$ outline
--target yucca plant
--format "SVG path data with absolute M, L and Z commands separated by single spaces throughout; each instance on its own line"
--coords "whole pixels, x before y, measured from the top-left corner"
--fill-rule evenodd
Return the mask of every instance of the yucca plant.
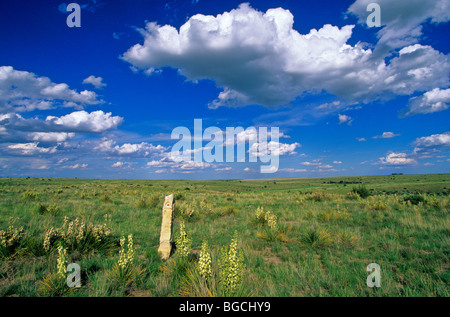
M 238 249 L 238 238 L 237 231 L 235 231 L 234 236 L 230 244 L 222 249 L 219 260 L 219 273 L 220 293 L 224 296 L 236 296 L 241 289 L 243 282 L 246 267 L 244 261 L 244 255 L 242 250 Z
M 300 238 L 300 242 L 304 245 L 314 249 L 318 248 L 322 248 L 330 246 L 333 241 L 332 235 L 327 231 L 325 229 L 313 227 L 302 234 L 301 234 Z
M 87 224 L 78 218 L 71 220 L 67 217 L 64 217 L 64 222 L 61 228 L 54 228 L 52 227 L 47 230 L 44 237 L 43 247 L 45 251 L 52 252 L 56 244 L 61 243 L 71 251 L 76 250 L 83 253 L 93 250 L 103 253 L 109 253 L 116 249 L 116 242 L 111 235 L 111 229 L 106 224 L 100 225 Z
M 189 257 L 191 250 L 192 240 L 190 236 L 186 233 L 185 228 L 185 224 L 183 220 L 180 221 L 180 226 L 179 233 L 175 239 L 175 243 L 178 256 L 181 260 L 185 260 Z
M 210 279 L 212 276 L 211 259 L 211 255 L 209 249 L 208 243 L 205 239 L 202 244 L 198 263 L 198 270 L 201 276 L 206 280 Z
M 13 226 L 9 226 L 6 231 L 4 230 L 0 230 L 0 258 L 8 257 L 13 254 L 20 245 L 25 235 L 23 227 L 16 228 Z
M 55 271 L 48 274 L 39 282 L 41 292 L 44 296 L 48 296 L 52 297 L 69 295 L 73 289 L 67 286 L 66 273 L 66 269 L 68 261 L 67 250 L 60 243 L 58 246 L 58 255 L 56 269 L 56 273 Z
M 188 268 L 185 273 L 181 280 L 181 285 L 177 295 L 184 297 L 215 297 L 216 282 L 214 276 L 210 277 L 207 281 L 202 275 L 199 270 Z
M 111 270 L 108 271 L 107 276 L 108 279 L 113 285 L 121 287 L 122 292 L 123 291 L 130 286 L 137 278 L 143 274 L 145 270 L 141 268 L 134 264 L 135 258 L 135 252 L 133 244 L 133 236 L 130 234 L 127 239 L 128 239 L 127 249 L 125 252 L 125 237 L 120 238 L 120 245 L 119 260 L 114 265 Z

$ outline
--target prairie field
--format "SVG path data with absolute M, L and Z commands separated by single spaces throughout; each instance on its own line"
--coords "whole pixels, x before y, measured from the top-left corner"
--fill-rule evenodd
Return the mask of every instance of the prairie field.
M 114 180 L 23 178 L 0 178 L 0 296 L 80 296 L 84 297 L 127 296 L 175 297 L 182 296 L 244 296 L 273 297 L 318 296 L 391 296 L 449 296 L 450 213 L 450 174 L 402 175 L 322 178 L 294 178 L 262 180 L 201 181 L 179 180 Z M 174 193 L 172 255 L 167 261 L 161 261 L 158 252 L 164 197 Z M 81 278 L 80 287 L 67 287 L 65 267 L 70 263 L 79 264 Z M 369 287 L 366 282 L 370 273 L 366 268 L 372 262 L 380 266 L 380 287 Z

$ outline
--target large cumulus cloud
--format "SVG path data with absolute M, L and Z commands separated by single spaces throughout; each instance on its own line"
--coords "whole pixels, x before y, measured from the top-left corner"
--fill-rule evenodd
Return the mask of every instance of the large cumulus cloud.
M 304 93 L 328 92 L 347 102 L 368 102 L 379 99 L 387 99 L 400 95 L 409 95 L 418 91 L 423 92 L 448 86 L 450 63 L 448 57 L 429 46 L 417 44 L 404 47 L 392 58 L 376 57 L 371 49 L 360 43 L 353 45 L 347 43 L 352 35 L 353 25 L 338 27 L 327 24 L 318 30 L 313 29 L 307 34 L 301 34 L 293 28 L 294 18 L 290 11 L 280 8 L 270 9 L 263 13 L 252 8 L 247 4 L 242 4 L 236 9 L 214 16 L 198 14 L 191 17 L 179 30 L 169 25 L 160 26 L 151 21 L 141 31 L 145 42 L 136 44 L 127 50 L 121 57 L 136 69 L 151 73 L 166 67 L 174 68 L 191 81 L 213 79 L 222 90 L 215 100 L 208 105 L 212 108 L 223 106 L 242 106 L 252 104 L 271 106 L 288 104 Z

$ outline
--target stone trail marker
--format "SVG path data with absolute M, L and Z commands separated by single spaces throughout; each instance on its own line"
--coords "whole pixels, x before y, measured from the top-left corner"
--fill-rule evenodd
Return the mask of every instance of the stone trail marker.
M 162 260 L 166 260 L 169 258 L 171 250 L 172 228 L 173 209 L 173 205 L 174 195 L 172 194 L 165 197 L 162 213 L 162 220 L 160 238 L 160 244 L 158 249 L 158 253 L 160 254 Z

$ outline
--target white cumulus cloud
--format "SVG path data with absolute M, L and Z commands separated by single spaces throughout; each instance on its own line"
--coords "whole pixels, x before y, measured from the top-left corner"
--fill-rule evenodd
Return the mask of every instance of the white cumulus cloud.
M 408 156 L 408 154 L 401 152 L 390 152 L 392 153 L 388 153 L 385 157 L 381 157 L 379 160 L 379 164 L 391 166 L 400 166 L 413 165 L 417 164 L 417 161 L 413 158 Z
M 413 152 L 423 154 L 439 151 L 441 149 L 450 147 L 450 132 L 444 132 L 446 133 L 432 135 L 418 138 L 412 143 L 415 147 Z
M 61 117 L 49 116 L 45 119 L 45 123 L 52 127 L 59 128 L 66 130 L 98 133 L 117 128 L 117 126 L 123 122 L 123 118 L 116 116 L 112 116 L 111 112 L 105 113 L 100 110 L 89 113 L 83 110 L 84 111 L 77 111 Z
M 450 102 L 450 89 L 442 89 L 436 88 L 426 92 L 421 96 L 410 98 L 407 109 L 400 113 L 400 117 L 404 117 L 411 116 L 417 114 L 425 114 L 437 112 L 445 110 L 449 108 Z
M 347 43 L 352 35 L 353 25 L 347 25 L 340 28 L 327 24 L 319 29 L 313 29 L 304 35 L 293 29 L 294 17 L 290 11 L 282 8 L 269 9 L 264 13 L 251 8 L 248 4 L 241 4 L 238 8 L 215 16 L 199 14 L 194 15 L 178 29 L 169 25 L 160 26 L 153 22 L 147 23 L 145 29 L 140 30 L 145 42 L 136 44 L 130 48 L 121 57 L 131 64 L 134 69 L 141 69 L 148 73 L 159 71 L 165 67 L 175 68 L 188 79 L 195 82 L 202 79 L 211 79 L 224 90 L 208 105 L 212 108 L 223 106 L 243 106 L 251 104 L 270 106 L 289 104 L 304 92 L 313 93 L 327 92 L 337 96 L 344 101 L 365 103 L 379 99 L 389 99 L 398 95 L 409 95 L 417 91 L 425 91 L 440 87 L 447 87 L 450 67 L 449 57 L 435 50 L 431 46 L 417 45 L 404 47 L 398 55 L 390 59 L 374 56 L 373 51 L 360 43 L 353 45 Z
M 53 109 L 59 106 L 81 108 L 87 105 L 95 105 L 103 103 L 103 100 L 99 99 L 96 93 L 92 91 L 86 90 L 79 92 L 72 89 L 65 83 L 54 83 L 47 77 L 40 77 L 31 72 L 15 70 L 12 66 L 0 66 L 0 112 L 18 112 Z
M 101 77 L 95 77 L 94 75 L 90 75 L 90 76 L 86 78 L 83 80 L 83 84 L 90 84 L 94 86 L 94 87 L 98 89 L 107 86 L 106 83 L 103 82 L 103 78 Z
M 104 140 L 94 148 L 94 150 L 111 154 L 129 156 L 135 156 L 146 157 L 156 155 L 162 155 L 167 149 L 166 147 L 159 145 L 155 146 L 151 144 L 146 142 L 136 143 L 125 143 L 121 145 L 116 145 L 115 140 Z
M 8 148 L 20 154 L 25 155 L 46 154 L 51 154 L 56 152 L 56 146 L 52 147 L 39 147 L 39 142 L 34 142 L 32 143 L 21 143 L 9 145 Z

